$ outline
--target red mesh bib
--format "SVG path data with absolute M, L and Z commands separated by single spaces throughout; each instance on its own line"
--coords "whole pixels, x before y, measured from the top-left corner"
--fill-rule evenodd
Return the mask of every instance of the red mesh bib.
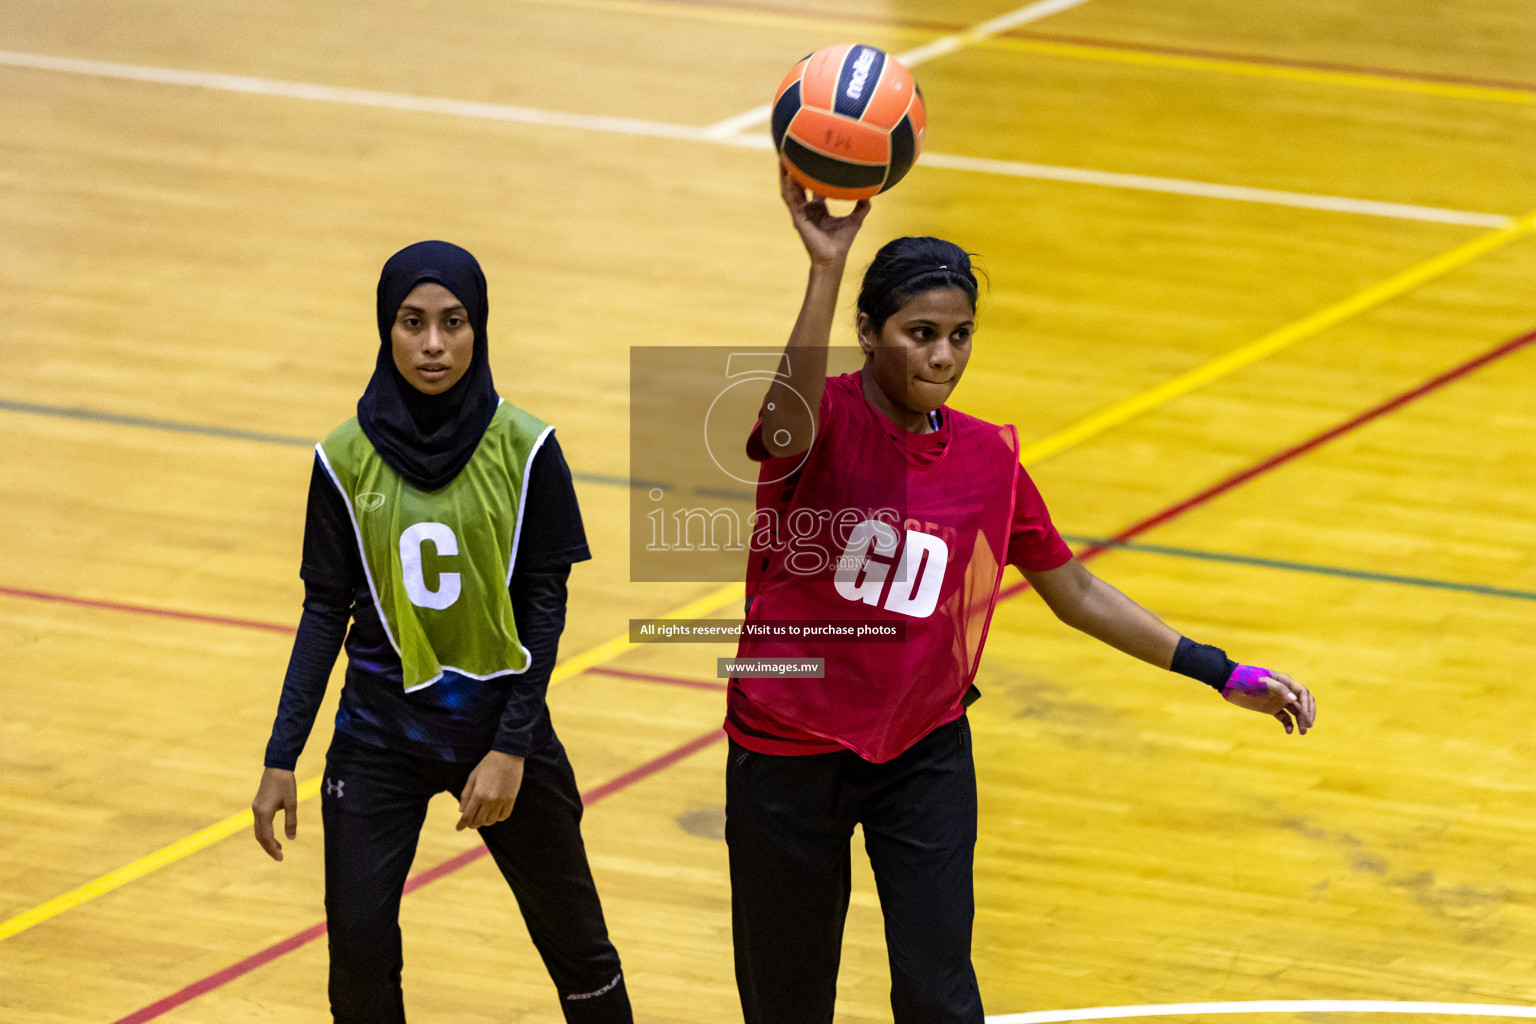
M 739 657 L 825 658 L 825 679 L 739 678 L 731 695 L 799 732 L 836 742 L 873 762 L 890 761 L 934 728 L 961 715 L 961 701 L 977 670 L 1005 561 L 1019 469 L 1017 432 L 944 408 L 949 439 L 939 457 L 918 458 L 859 393 L 857 374 L 826 382 L 838 415 L 821 417 L 828 427 L 809 452 L 787 506 L 776 510 L 778 544 L 771 530 L 755 531 L 748 585 L 748 624 L 790 620 L 835 620 L 901 624 L 904 642 L 851 642 L 819 639 L 767 640 L 746 636 L 739 646 Z

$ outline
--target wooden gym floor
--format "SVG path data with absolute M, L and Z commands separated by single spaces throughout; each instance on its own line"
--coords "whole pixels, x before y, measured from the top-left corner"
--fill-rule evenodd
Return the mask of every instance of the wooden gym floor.
M 852 38 L 908 54 L 930 103 L 929 151 L 906 182 L 876 203 L 849 276 L 895 234 L 941 233 L 982 254 L 992 282 L 959 408 L 1019 425 L 1057 524 L 1082 546 L 1120 537 L 1092 566 L 1189 634 L 1298 675 L 1319 695 L 1319 727 L 1303 740 L 1063 628 L 1026 592 L 999 605 L 973 711 L 982 802 L 975 960 L 990 1015 L 1136 1004 L 1359 1000 L 1536 1005 L 1536 755 L 1529 731 L 1536 575 L 1536 345 L 1536 221 L 1536 20 L 1525 0 L 1064 1 L 1013 9 L 1006 0 L 813 4 L 803 0 L 459 0 L 449 3 L 13 0 L 0 11 L 0 652 L 0 1019 L 18 1022 L 326 1021 L 318 805 L 308 799 L 285 864 L 265 859 L 240 815 L 253 794 L 300 600 L 297 564 L 312 440 L 349 415 L 373 362 L 372 287 L 384 257 L 418 238 L 450 238 L 479 255 L 491 283 L 493 363 L 502 393 L 557 425 L 579 488 L 596 560 L 577 569 L 553 712 L 591 802 L 585 832 L 640 1021 L 738 1020 L 730 964 L 718 691 L 709 684 L 717 648 L 613 644 L 629 619 L 711 607 L 716 586 L 627 583 L 627 365 L 631 345 L 777 345 L 789 330 L 805 263 L 777 197 L 758 108 L 794 59 Z M 428 822 L 405 910 L 407 1004 L 414 1020 L 556 1022 L 559 1012 L 508 895 L 442 800 Z M 889 1020 L 878 905 L 862 868 L 847 933 L 839 1022 Z M 322 764 L 334 692 L 299 767 L 312 780 Z M 1317 1015 L 1292 1008 L 1261 1020 L 1367 1020 L 1361 1007 Z

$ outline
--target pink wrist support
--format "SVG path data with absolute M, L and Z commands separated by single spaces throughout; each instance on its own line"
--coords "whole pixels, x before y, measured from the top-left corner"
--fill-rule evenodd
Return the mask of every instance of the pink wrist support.
M 1242 664 L 1235 669 L 1225 686 L 1223 692 L 1239 693 L 1253 695 L 1262 695 L 1268 691 L 1263 679 L 1272 675 L 1267 669 L 1257 666 Z

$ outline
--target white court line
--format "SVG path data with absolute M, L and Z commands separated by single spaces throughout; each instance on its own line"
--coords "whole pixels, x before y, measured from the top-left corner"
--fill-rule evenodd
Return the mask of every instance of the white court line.
M 235 92 L 408 111 L 436 113 L 545 126 L 583 129 L 623 134 L 700 141 L 704 131 L 698 127 L 620 117 L 568 113 L 531 108 L 225 74 L 42 55 L 0 50 L 0 66 L 7 66 Z
M 962 33 L 945 37 L 914 49 L 898 56 L 900 61 L 910 67 L 930 59 L 982 41 L 989 37 L 1070 9 L 1081 5 L 1088 0 L 1041 0 L 979 24 Z
M 1368 200 L 1105 171 L 924 152 L 918 164 L 924 166 L 1042 180 L 1302 208 L 1399 219 L 1496 228 L 1508 225 L 1512 218 L 1501 215 Z M 745 148 L 773 150 L 772 139 L 764 133 L 740 134 L 714 141 Z
M 1384 217 L 1476 226 L 1503 227 L 1512 219 L 1505 216 L 1422 206 L 1191 181 L 1187 180 L 934 153 L 926 153 L 921 156 L 921 163 L 933 167 L 1111 187 L 1315 209 Z
M 713 136 L 711 128 L 619 117 L 570 113 L 532 108 L 196 71 L 42 55 L 0 50 L 0 66 L 82 75 L 395 110 L 434 113 L 525 124 L 772 150 L 771 139 L 762 133 Z M 1420 221 L 1490 227 L 1503 227 L 1511 218 L 1494 214 L 1235 186 L 1094 170 L 925 152 L 917 164 L 948 169 L 1173 194 Z
M 910 69 L 923 62 L 974 44 L 999 33 L 1081 5 L 1090 0 L 1040 0 L 1001 16 L 979 24 L 965 31 L 940 38 L 897 56 L 898 60 Z M 768 119 L 772 112 L 772 104 L 765 104 L 715 123 L 706 129 L 706 136 L 712 140 L 724 140 Z
M 1076 1021 L 1197 1014 L 1250 1014 L 1269 1013 L 1338 1012 L 1504 1017 L 1536 1019 L 1536 1007 L 1469 1003 L 1392 1001 L 1380 1000 L 1273 1000 L 1268 1001 L 1192 1003 L 1091 1008 L 1077 1010 L 1032 1012 L 986 1017 L 986 1024 L 1053 1024 Z

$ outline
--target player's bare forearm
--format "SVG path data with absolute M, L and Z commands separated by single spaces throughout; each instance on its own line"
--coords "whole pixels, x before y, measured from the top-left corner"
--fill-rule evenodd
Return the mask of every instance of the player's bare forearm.
M 1026 572 L 1025 576 L 1061 621 L 1123 652 L 1162 669 L 1169 669 L 1181 635 L 1119 590 L 1095 576 L 1074 558 L 1057 569 L 1041 572 Z
M 813 441 L 817 414 L 825 384 L 828 345 L 841 282 L 851 245 L 870 207 L 868 201 L 860 201 L 848 216 L 832 216 L 824 198 L 808 198 L 806 192 L 780 167 L 781 194 L 810 260 L 810 271 L 802 306 L 788 341 L 778 375 L 770 385 L 762 413 L 762 440 L 769 453 L 782 457 L 805 451 Z
M 768 451 L 777 457 L 796 454 L 808 448 L 814 436 L 816 417 L 824 389 L 828 358 L 828 344 L 845 262 L 833 263 L 812 263 L 801 309 L 787 344 L 777 376 L 769 387 L 762 412 L 762 440 Z
M 1057 569 L 1041 572 L 1028 571 L 1023 574 L 1060 620 L 1108 644 L 1159 668 L 1170 669 L 1182 636 L 1122 592 L 1094 576 L 1074 558 Z M 1241 664 L 1221 691 L 1223 698 L 1236 706 L 1275 717 L 1289 734 L 1297 727 L 1305 735 L 1316 719 L 1316 702 L 1308 689 L 1286 674 Z M 1181 670 L 1184 674 L 1203 679 L 1202 672 Z M 1230 666 L 1224 655 L 1218 651 L 1215 655 Z

